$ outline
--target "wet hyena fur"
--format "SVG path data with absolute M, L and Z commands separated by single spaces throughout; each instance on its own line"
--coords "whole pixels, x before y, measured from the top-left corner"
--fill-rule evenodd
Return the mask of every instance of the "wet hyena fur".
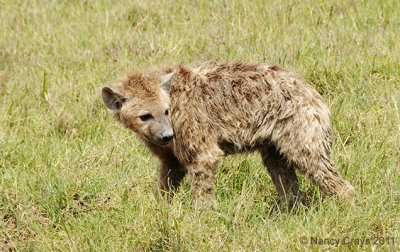
M 304 175 L 324 191 L 350 201 L 355 197 L 354 188 L 333 168 L 331 158 L 332 132 L 330 122 L 330 113 L 320 94 L 304 80 L 293 73 L 276 66 L 270 66 L 263 64 L 246 64 L 242 63 L 226 64 L 212 61 L 196 65 L 181 65 L 134 72 L 129 74 L 112 88 L 104 87 L 101 92 L 105 106 L 114 111 L 114 117 L 125 126 L 137 133 L 148 147 L 161 161 L 158 183 L 159 191 L 173 194 L 187 172 L 192 186 L 192 190 L 195 207 L 200 207 L 214 199 L 213 186 L 217 168 L 217 161 L 219 156 L 258 150 L 264 163 L 280 196 L 282 210 L 290 210 L 302 197 L 295 170 Z

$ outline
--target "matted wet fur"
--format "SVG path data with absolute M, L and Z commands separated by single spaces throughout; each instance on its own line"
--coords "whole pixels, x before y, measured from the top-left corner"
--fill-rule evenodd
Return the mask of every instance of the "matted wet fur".
M 318 92 L 304 80 L 293 73 L 276 66 L 269 66 L 265 64 L 252 64 L 238 63 L 230 64 L 211 61 L 196 65 L 178 65 L 174 67 L 163 67 L 130 73 L 113 88 L 103 87 L 102 94 L 104 103 L 114 111 L 114 117 L 128 128 L 136 132 L 150 149 L 161 161 L 158 185 L 160 191 L 172 193 L 177 189 L 182 179 L 187 173 L 192 186 L 192 190 L 195 207 L 201 207 L 214 199 L 213 187 L 219 156 L 250 151 L 259 151 L 281 198 L 281 210 L 290 210 L 302 198 L 295 170 L 304 175 L 325 192 L 336 195 L 346 200 L 352 200 L 355 195 L 354 189 L 333 167 L 330 159 L 332 140 L 329 109 Z

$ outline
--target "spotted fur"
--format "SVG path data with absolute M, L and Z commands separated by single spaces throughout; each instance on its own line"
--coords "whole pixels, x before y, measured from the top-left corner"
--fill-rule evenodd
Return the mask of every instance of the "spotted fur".
M 126 98 L 121 109 L 114 112 L 114 116 L 126 126 L 138 133 L 149 148 L 162 161 L 158 185 L 162 191 L 173 192 L 177 189 L 181 180 L 187 172 L 191 183 L 195 207 L 201 207 L 214 199 L 213 187 L 219 156 L 252 151 L 259 151 L 280 196 L 283 210 L 291 209 L 302 198 L 295 170 L 304 175 L 324 191 L 351 201 L 355 195 L 354 188 L 333 168 L 331 160 L 332 132 L 330 122 L 330 113 L 320 94 L 304 80 L 293 73 L 276 66 L 269 66 L 265 64 L 252 64 L 238 63 L 230 64 L 211 61 L 196 65 L 179 65 L 175 67 L 155 69 L 151 71 L 139 71 L 126 77 L 115 89 L 117 93 Z M 174 139 L 166 145 L 160 145 L 151 140 L 135 121 L 133 114 L 144 108 L 149 111 L 158 111 L 160 106 L 169 106 L 169 121 L 174 132 Z M 169 95 L 165 93 L 160 85 L 161 78 L 172 71 L 176 71 L 170 84 Z

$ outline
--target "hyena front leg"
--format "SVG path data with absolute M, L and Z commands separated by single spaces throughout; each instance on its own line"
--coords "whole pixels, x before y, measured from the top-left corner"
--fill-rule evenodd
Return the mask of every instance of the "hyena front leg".
M 218 155 L 219 151 L 211 152 L 213 151 L 207 151 L 203 153 L 199 153 L 195 159 L 196 161 L 186 165 L 188 173 L 192 188 L 193 205 L 195 209 L 202 209 L 210 205 L 215 204 L 215 199 L 214 190 L 213 190 L 215 178 L 218 162 Z
M 261 157 L 262 155 L 263 164 L 267 167 L 268 171 L 280 197 L 281 201 L 281 211 L 285 212 L 287 211 L 291 211 L 298 203 L 302 201 L 303 196 L 299 188 L 298 179 L 296 175 L 295 171 L 292 165 L 289 165 L 287 161 L 283 156 L 279 154 L 276 148 L 270 146 L 260 149 Z
M 180 184 L 186 173 L 186 169 L 179 161 L 175 156 L 171 156 L 169 159 L 163 160 L 160 168 L 158 182 L 158 191 L 163 195 L 172 196 L 177 190 Z

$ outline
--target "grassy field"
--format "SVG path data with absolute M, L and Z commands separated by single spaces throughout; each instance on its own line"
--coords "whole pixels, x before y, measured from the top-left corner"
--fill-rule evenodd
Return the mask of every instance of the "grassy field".
M 153 1 L 27 0 L 0 0 L 0 250 L 93 250 L 97 251 L 140 250 L 206 251 L 323 250 L 400 250 L 400 29 L 400 0 L 330 1 L 249 1 L 169 0 Z M 333 198 L 327 197 L 301 176 L 301 187 L 310 202 L 293 215 L 279 212 L 279 197 L 267 172 L 257 154 L 235 156 L 222 159 L 216 183 L 217 209 L 196 213 L 191 206 L 190 186 L 186 181 L 175 199 L 169 204 L 154 198 L 154 192 L 158 164 L 136 137 L 113 120 L 100 99 L 100 87 L 111 83 L 127 70 L 140 66 L 149 66 L 169 62 L 199 62 L 211 59 L 277 64 L 301 74 L 322 93 L 331 110 L 334 133 L 333 158 L 337 170 L 354 185 L 357 195 L 354 209 Z

